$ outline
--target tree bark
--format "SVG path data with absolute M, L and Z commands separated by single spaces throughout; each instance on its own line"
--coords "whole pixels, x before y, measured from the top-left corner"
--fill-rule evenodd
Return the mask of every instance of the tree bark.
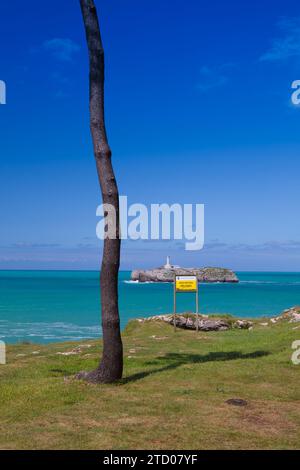
M 90 80 L 90 124 L 97 170 L 102 194 L 103 204 L 109 204 L 114 207 L 116 218 L 116 237 L 104 238 L 104 245 L 100 279 L 103 340 L 103 352 L 102 359 L 97 369 L 81 376 L 87 380 L 96 383 L 109 383 L 121 379 L 123 370 L 123 350 L 120 329 L 120 322 L 118 304 L 118 277 L 120 258 L 119 207 L 119 193 L 111 161 L 111 151 L 109 146 L 106 132 L 104 112 L 104 53 L 96 7 L 93 0 L 80 0 L 81 9 L 84 23 L 89 54 Z M 106 217 L 106 223 L 109 223 L 110 214 L 105 213 Z

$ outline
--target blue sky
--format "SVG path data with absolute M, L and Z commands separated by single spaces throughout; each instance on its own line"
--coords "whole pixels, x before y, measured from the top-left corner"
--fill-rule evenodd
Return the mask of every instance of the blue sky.
M 205 203 L 205 248 L 198 252 L 185 252 L 177 242 L 123 242 L 122 269 L 160 265 L 168 252 L 178 265 L 223 265 L 239 270 L 300 270 L 299 176 L 300 170 L 300 109 L 291 104 L 291 83 L 300 77 L 300 18 L 296 1 L 276 2 L 201 1 L 200 0 L 96 1 L 99 11 L 106 56 L 106 109 L 108 133 L 121 194 L 128 195 L 129 203 Z M 7 83 L 7 104 L 0 107 L 1 202 L 0 269 L 98 269 L 100 244 L 96 237 L 96 206 L 101 202 L 91 145 L 88 110 L 88 69 L 86 45 L 78 1 L 70 0 L 45 2 L 17 0 L 0 4 L 0 79 Z

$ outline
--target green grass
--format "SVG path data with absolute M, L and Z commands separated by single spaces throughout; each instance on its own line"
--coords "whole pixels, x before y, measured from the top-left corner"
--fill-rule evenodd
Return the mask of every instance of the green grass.
M 142 323 L 130 322 L 123 334 L 125 363 L 124 378 L 120 383 L 112 385 L 93 385 L 74 379 L 74 373 L 94 368 L 97 364 L 101 346 L 100 342 L 88 341 L 92 346 L 73 356 L 58 356 L 57 352 L 72 350 L 78 343 L 51 344 L 46 346 L 23 344 L 8 347 L 8 364 L 0 367 L 0 449 L 234 449 L 292 449 L 300 447 L 300 367 L 291 364 L 292 342 L 300 338 L 300 329 L 294 329 L 296 325 L 286 322 L 266 327 L 256 324 L 253 330 L 231 330 L 223 332 L 197 333 L 193 331 L 178 330 L 175 334 L 171 326 L 158 321 Z M 238 407 L 226 404 L 229 398 L 241 398 L 248 401 L 247 407 Z

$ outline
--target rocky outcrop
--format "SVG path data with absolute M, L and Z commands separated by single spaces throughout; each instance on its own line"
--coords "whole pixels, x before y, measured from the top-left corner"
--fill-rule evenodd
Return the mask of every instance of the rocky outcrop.
M 231 270 L 224 268 L 207 267 L 201 268 L 173 268 L 169 269 L 162 267 L 151 270 L 138 270 L 132 271 L 131 278 L 133 281 L 144 282 L 174 282 L 174 275 L 196 275 L 199 282 L 210 283 L 235 283 L 239 282 L 238 278 L 235 273 Z
M 251 330 L 255 327 L 267 327 L 280 322 L 285 321 L 291 323 L 295 323 L 300 322 L 300 306 L 296 306 L 285 310 L 278 316 L 268 319 L 268 321 L 262 322 L 257 319 L 253 321 L 246 319 L 236 319 L 229 315 L 224 316 L 208 315 L 199 314 L 198 319 L 198 330 L 207 332 L 212 331 L 223 331 L 231 329 L 244 329 Z M 182 314 L 176 314 L 176 326 L 183 329 L 196 330 L 197 328 L 197 315 L 193 313 L 186 313 Z M 142 323 L 150 321 L 162 321 L 171 325 L 174 325 L 174 314 L 166 314 L 164 315 L 158 315 L 140 319 L 137 320 Z M 300 326 L 295 326 L 294 329 L 300 328 Z
M 204 315 L 199 315 L 198 320 L 198 330 L 207 332 L 212 331 L 223 331 L 228 330 L 234 328 L 239 328 L 248 329 L 252 327 L 252 322 L 245 320 L 239 320 L 235 321 L 221 318 L 214 318 Z M 197 328 L 197 315 L 181 315 L 177 314 L 175 321 L 177 327 L 185 329 L 196 330 Z M 167 315 L 159 315 L 146 318 L 138 320 L 141 322 L 156 321 L 161 321 L 174 325 L 174 314 L 169 314 Z
M 291 323 L 300 322 L 300 306 L 294 306 L 294 307 L 284 310 L 280 315 L 272 319 L 271 318 L 272 323 L 275 323 L 280 320 L 287 320 Z
M 238 319 L 233 323 L 233 327 L 239 329 L 252 329 L 254 323 L 248 320 L 244 320 Z
M 264 319 L 268 321 L 260 322 L 257 324 L 264 327 L 270 326 L 270 324 L 276 324 L 279 322 L 286 321 L 290 323 L 295 323 L 300 322 L 300 306 L 295 306 L 284 310 L 280 315 L 273 317 L 269 319 Z M 299 326 L 296 327 L 299 328 Z

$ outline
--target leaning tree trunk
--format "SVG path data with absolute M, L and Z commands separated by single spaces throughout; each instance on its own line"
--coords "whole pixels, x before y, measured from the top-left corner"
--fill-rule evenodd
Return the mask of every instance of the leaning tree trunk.
M 106 133 L 104 113 L 104 53 L 96 8 L 93 0 L 80 0 L 81 9 L 84 22 L 89 53 L 90 71 L 90 124 L 97 170 L 104 204 L 110 204 L 114 209 L 116 220 L 109 220 L 113 215 L 111 211 L 105 212 L 106 224 L 116 226 L 116 232 L 114 237 L 110 235 L 104 239 L 103 255 L 100 279 L 102 316 L 103 342 L 103 352 L 102 359 L 97 369 L 84 375 L 84 379 L 97 383 L 106 383 L 116 381 L 122 377 L 123 365 L 123 351 L 120 330 L 120 323 L 118 305 L 118 277 L 120 257 L 119 212 L 119 197 L 117 185 L 111 161 L 111 152 Z

